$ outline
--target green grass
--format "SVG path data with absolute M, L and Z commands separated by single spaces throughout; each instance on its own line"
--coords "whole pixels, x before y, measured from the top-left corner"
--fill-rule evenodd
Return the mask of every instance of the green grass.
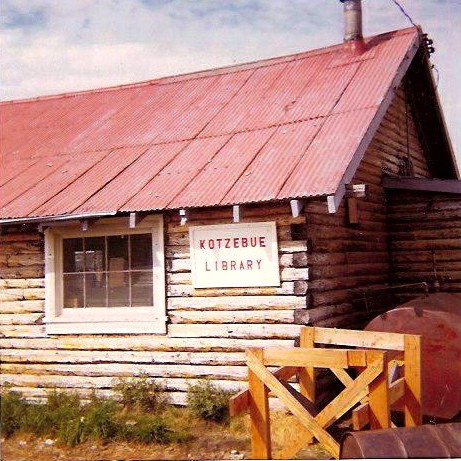
M 189 411 L 195 416 L 207 420 L 219 422 L 227 421 L 229 416 L 228 411 L 228 402 L 232 393 L 224 390 L 218 387 L 209 381 L 204 380 L 193 385 L 189 386 L 187 394 L 187 403 Z
M 186 415 L 191 414 L 206 421 L 225 422 L 228 416 L 227 408 L 229 393 L 222 390 L 207 381 L 190 386 L 187 393 L 188 409 L 181 409 L 168 404 L 163 395 L 163 388 L 146 375 L 116 381 L 114 389 L 119 398 L 105 398 L 93 393 L 89 401 L 83 402 L 76 393 L 67 393 L 54 390 L 48 393 L 45 401 L 41 403 L 28 402 L 20 393 L 12 391 L 10 387 L 5 386 L 0 395 L 1 401 L 1 435 L 6 438 L 16 433 L 27 433 L 40 437 L 52 438 L 64 445 L 73 446 L 92 440 L 104 442 L 120 440 L 145 444 L 157 443 L 166 444 L 174 442 L 181 443 L 191 440 L 191 429 Z

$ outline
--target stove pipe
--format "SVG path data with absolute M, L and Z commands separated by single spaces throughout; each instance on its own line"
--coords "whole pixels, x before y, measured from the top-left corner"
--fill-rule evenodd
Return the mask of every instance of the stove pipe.
M 365 45 L 363 40 L 362 27 L 362 9 L 361 0 L 340 0 L 344 7 L 344 42 L 349 45 L 349 47 L 352 51 L 359 52 L 363 52 L 365 49 Z

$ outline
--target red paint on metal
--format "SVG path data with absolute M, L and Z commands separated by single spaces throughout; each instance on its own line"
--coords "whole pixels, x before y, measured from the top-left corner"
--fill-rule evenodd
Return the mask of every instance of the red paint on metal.
M 426 415 L 449 419 L 457 415 L 461 410 L 461 294 L 439 293 L 416 299 L 402 305 L 375 318 L 367 325 L 366 330 L 392 332 L 422 335 L 422 352 L 423 410 Z
M 0 210 L 2 218 L 51 216 L 79 212 L 110 212 L 225 205 L 334 194 L 351 165 L 357 148 L 363 141 L 373 119 L 419 36 L 418 29 L 412 28 L 367 39 L 367 50 L 360 55 L 351 54 L 343 44 L 313 51 L 225 68 L 160 79 L 140 84 L 19 101 L 0 103 L 1 133 Z

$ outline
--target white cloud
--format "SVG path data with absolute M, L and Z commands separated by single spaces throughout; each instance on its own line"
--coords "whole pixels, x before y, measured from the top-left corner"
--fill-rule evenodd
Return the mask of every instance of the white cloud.
M 161 76 L 175 74 L 297 52 L 329 45 L 342 40 L 342 5 L 337 0 L 61 0 L 3 0 L 0 6 L 1 29 L 0 34 L 0 99 L 13 99 L 152 79 Z M 441 99 L 453 141 L 461 155 L 460 109 L 461 91 L 458 78 L 461 73 L 461 55 L 460 34 L 457 24 L 461 24 L 461 0 L 399 0 L 408 13 L 434 38 L 436 50 L 433 60 L 439 70 Z M 364 30 L 366 34 L 374 34 L 411 25 L 392 0 L 364 0 Z

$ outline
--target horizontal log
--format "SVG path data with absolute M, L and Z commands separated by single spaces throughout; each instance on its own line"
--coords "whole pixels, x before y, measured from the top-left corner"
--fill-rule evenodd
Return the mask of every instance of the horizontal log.
M 170 298 L 168 301 L 168 311 L 181 310 L 211 310 L 215 311 L 220 310 L 250 310 L 260 309 L 264 310 L 283 309 L 291 308 L 289 309 L 301 308 L 305 306 L 305 298 L 294 296 L 236 296 L 234 297 L 207 297 L 185 298 Z
M 234 288 L 214 288 L 196 289 L 190 285 L 171 285 L 167 287 L 167 293 L 168 297 L 211 297 L 216 296 L 220 297 L 255 296 L 268 296 L 305 294 L 305 293 L 297 280 L 293 282 L 282 282 L 280 287 L 256 287 Z
M 382 286 L 387 280 L 387 274 L 374 274 L 372 275 L 366 275 L 342 277 L 341 279 L 334 278 L 332 279 L 320 279 L 309 282 L 309 291 L 315 294 L 316 292 L 325 291 L 348 289 L 356 288 L 359 289 L 367 290 L 376 285 Z
M 168 327 L 170 337 L 219 337 L 242 338 L 259 338 L 292 339 L 299 336 L 300 327 L 296 325 L 285 324 L 281 325 L 273 324 L 263 324 L 233 325 L 223 324 L 219 325 L 213 324 L 200 325 L 194 324 L 173 324 Z
M 2 366 L 2 373 L 11 374 L 35 374 L 41 376 L 51 374 L 51 375 L 74 376 L 92 376 L 111 377 L 115 378 L 120 377 L 129 377 L 143 373 L 147 373 L 151 377 L 165 378 L 169 377 L 198 378 L 231 379 L 235 380 L 247 378 L 247 370 L 246 366 L 223 366 L 168 364 L 153 364 L 117 363 L 115 367 L 113 363 L 85 364 L 65 364 L 63 365 L 54 363 L 32 364 L 20 364 L 4 363 Z
M 0 234 L 0 243 L 17 242 L 26 242 L 43 241 L 43 235 L 36 233 L 29 232 L 27 233 L 8 233 Z
M 15 267 L 6 267 L 0 266 L 0 278 L 12 279 L 17 278 L 17 279 L 30 278 L 39 278 L 44 276 L 44 265 L 39 265 L 41 266 L 23 267 L 19 268 Z
M 420 229 L 416 223 L 412 231 L 392 231 L 392 239 L 395 241 L 403 241 L 422 240 L 426 241 L 430 240 L 451 239 L 461 239 L 461 227 L 457 228 L 456 226 L 449 228 L 443 228 L 440 226 L 433 226 L 437 228 L 431 229 Z
M 461 271 L 461 253 L 460 251 L 459 261 L 440 262 L 436 260 L 428 262 L 419 262 L 407 261 L 403 263 L 393 263 L 393 271 L 398 272 L 406 271 L 411 272 L 431 272 L 433 273 L 435 269 L 437 273 L 442 272 L 442 273 L 454 271 Z
M 44 264 L 44 255 L 42 251 L 38 253 L 26 253 L 21 254 L 7 255 L 6 262 L 7 267 L 20 267 L 35 266 L 39 265 Z
M 43 300 L 45 297 L 45 288 L 7 288 L 0 290 L 0 300 L 3 301 L 28 300 Z
M 190 311 L 177 310 L 170 313 L 169 317 L 172 324 L 212 324 L 245 323 L 249 324 L 258 323 L 276 323 L 280 324 L 293 323 L 294 319 L 294 311 L 292 310 L 252 310 L 232 311 L 226 310 L 212 311 L 208 310 L 204 311 Z
M 280 275 L 282 281 L 297 281 L 297 280 L 301 281 L 305 281 L 309 280 L 309 268 L 283 268 Z
M 318 321 L 326 319 L 337 315 L 346 313 L 354 310 L 354 306 L 350 303 L 345 303 L 338 305 L 332 305 L 322 306 L 314 308 L 308 309 L 299 309 L 295 311 L 294 316 L 294 320 L 296 324 L 311 325 L 315 325 Z
M 311 277 L 313 281 L 320 278 L 329 278 L 346 277 L 356 275 L 379 274 L 386 273 L 389 269 L 389 264 L 386 262 L 374 261 L 370 261 L 366 264 L 353 264 L 322 266 L 313 267 L 311 271 Z
M 0 325 L 0 337 L 26 337 L 30 338 L 39 337 L 46 337 L 45 326 L 43 325 Z
M 31 325 L 40 324 L 45 313 L 25 313 L 23 314 L 0 314 L 0 325 Z
M 2 301 L 0 307 L 0 312 L 6 314 L 17 314 L 39 312 L 43 312 L 44 310 L 45 300 L 22 300 L 20 301 Z
M 99 390 L 112 388 L 118 380 L 111 377 L 92 377 L 72 376 L 50 375 L 43 375 L 42 382 L 40 377 L 36 375 L 21 375 L 9 374 L 1 377 L 2 384 L 9 382 L 18 387 L 18 389 L 30 387 L 44 388 L 52 390 L 56 388 L 71 390 L 76 388 L 81 389 L 95 389 Z M 199 383 L 202 379 L 200 378 L 173 378 L 157 379 L 153 378 L 162 388 L 168 391 L 172 391 L 187 392 L 189 386 Z M 238 392 L 245 387 L 246 383 L 245 381 L 215 379 L 208 380 L 221 389 L 233 392 Z M 113 392 L 114 397 L 119 394 Z
M 223 337 L 219 338 L 206 337 L 202 338 L 194 337 L 177 338 L 164 336 L 141 335 L 125 336 L 97 336 L 93 335 L 89 336 L 82 335 L 70 336 L 66 335 L 57 337 L 29 338 L 0 338 L 0 347 L 7 349 L 17 348 L 22 349 L 72 350 L 105 351 L 137 351 L 146 352 L 150 351 L 159 352 L 165 351 L 172 352 L 235 352 L 242 351 L 252 347 L 265 347 L 269 345 L 285 347 L 293 346 L 293 339 L 277 339 L 235 338 Z
M 36 279 L 0 279 L 0 289 L 9 288 L 44 288 L 45 282 L 43 278 L 38 278 Z
M 32 349 L 2 349 L 2 362 L 7 363 L 73 363 L 77 364 L 92 363 L 136 363 L 159 364 L 189 364 L 212 365 L 234 365 L 245 366 L 245 352 L 193 352 L 179 351 L 175 352 L 153 351 L 133 351 L 129 350 L 121 351 L 68 350 Z

